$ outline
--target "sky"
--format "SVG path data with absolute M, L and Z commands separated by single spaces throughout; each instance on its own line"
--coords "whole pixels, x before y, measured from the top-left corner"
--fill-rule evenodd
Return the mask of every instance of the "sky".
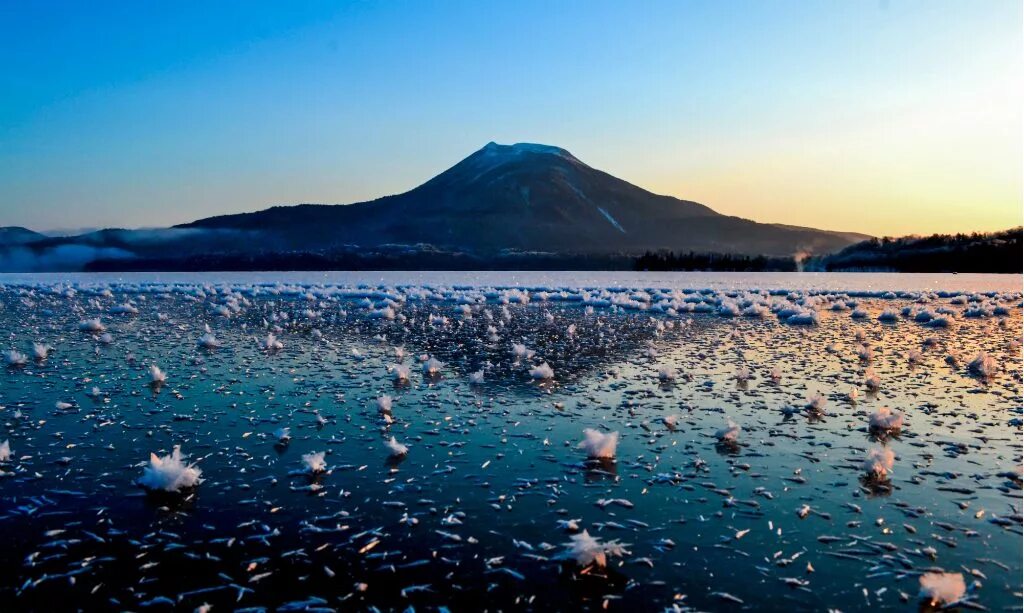
M 212 215 L 256 210 L 279 204 L 357 202 L 412 189 L 488 143 L 535 142 L 562 146 L 587 163 L 649 190 L 701 202 L 722 213 L 763 221 L 883 235 L 995 230 L 1022 224 L 1024 17 L 1020 0 L 621 1 L 585 0 L 326 2 L 0 2 L 0 223 L 42 230 L 164 226 Z

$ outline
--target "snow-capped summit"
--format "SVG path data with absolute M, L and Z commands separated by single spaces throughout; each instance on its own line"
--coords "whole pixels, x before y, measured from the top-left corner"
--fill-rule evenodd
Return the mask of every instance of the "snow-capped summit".
M 517 143 L 510 145 L 502 145 L 495 142 L 491 141 L 478 151 L 488 157 L 512 157 L 528 153 L 555 155 L 566 158 L 575 159 L 568 151 L 556 146 L 532 143 Z

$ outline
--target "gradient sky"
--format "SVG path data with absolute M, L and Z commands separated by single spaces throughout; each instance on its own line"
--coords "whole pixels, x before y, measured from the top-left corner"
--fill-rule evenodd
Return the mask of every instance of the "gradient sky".
M 1022 223 L 1022 118 L 1024 62 L 1021 0 L 913 1 L 827 0 L 727 2 L 479 1 L 359 2 L 0 2 L 0 223 L 46 230 L 104 226 L 134 227 L 174 224 L 205 216 L 301 202 L 347 203 L 411 189 L 487 143 L 540 142 L 565 147 L 585 162 L 655 192 L 701 201 L 720 212 L 768 221 L 884 235 L 1000 229 Z

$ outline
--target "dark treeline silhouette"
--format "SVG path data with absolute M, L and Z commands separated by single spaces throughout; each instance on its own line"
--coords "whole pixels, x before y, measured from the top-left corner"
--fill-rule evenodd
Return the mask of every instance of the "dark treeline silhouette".
M 509 251 L 489 254 L 444 250 L 428 245 L 394 245 L 368 250 L 352 246 L 325 250 L 236 252 L 155 255 L 99 259 L 83 264 L 86 271 L 159 271 L 340 270 L 588 270 L 790 272 L 799 270 L 820 271 L 968 272 L 1022 273 L 1022 229 L 1018 227 L 1001 232 L 893 238 L 874 238 L 851 246 L 831 255 L 815 256 L 799 262 L 793 257 L 756 256 L 717 253 L 649 251 L 640 256 L 624 254 L 582 254 Z
M 634 259 L 627 255 L 531 253 L 514 253 L 483 256 L 471 253 L 434 250 L 416 251 L 328 251 L 259 252 L 247 254 L 231 253 L 215 253 L 186 256 L 150 257 L 103 259 L 90 262 L 84 267 L 89 272 L 154 271 L 195 272 L 206 271 L 271 271 L 388 270 L 629 270 Z
M 734 271 L 749 272 L 782 271 L 786 272 L 797 270 L 797 262 L 791 257 L 746 256 L 746 255 L 689 252 L 677 254 L 673 252 L 652 252 L 648 251 L 634 261 L 634 271 Z
M 1022 264 L 1022 227 L 997 232 L 947 235 L 939 234 L 924 237 L 874 238 L 848 247 L 834 254 L 815 259 L 808 264 L 815 269 L 829 271 L 956 272 L 1001 273 L 1021 273 L 1024 268 Z

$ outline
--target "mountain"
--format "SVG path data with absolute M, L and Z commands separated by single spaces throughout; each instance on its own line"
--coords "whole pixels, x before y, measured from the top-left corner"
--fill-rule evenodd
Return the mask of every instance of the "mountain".
M 633 253 L 663 249 L 775 255 L 833 252 L 868 236 L 756 222 L 722 215 L 699 203 L 655 194 L 589 166 L 559 147 L 525 143 L 503 146 L 492 142 L 436 177 L 407 192 L 357 204 L 280 206 L 257 212 L 213 217 L 178 226 L 183 229 L 229 230 L 259 232 L 267 249 L 325 249 L 344 243 L 364 246 L 429 244 L 441 248 L 488 254 L 508 250 L 572 253 Z
M 357 204 L 277 206 L 257 212 L 206 218 L 170 228 L 130 230 L 109 228 L 73 236 L 44 236 L 19 227 L 0 230 L 0 271 L 73 270 L 151 270 L 411 268 L 628 268 L 635 255 L 658 250 L 779 257 L 831 253 L 870 236 L 758 222 L 720 214 L 702 204 L 650 192 L 587 165 L 560 147 L 523 143 L 503 146 L 492 142 L 437 176 L 407 192 Z
M 46 236 L 23 227 L 15 226 L 7 226 L 5 227 L 0 227 L 0 247 L 16 245 L 22 245 L 45 239 Z

